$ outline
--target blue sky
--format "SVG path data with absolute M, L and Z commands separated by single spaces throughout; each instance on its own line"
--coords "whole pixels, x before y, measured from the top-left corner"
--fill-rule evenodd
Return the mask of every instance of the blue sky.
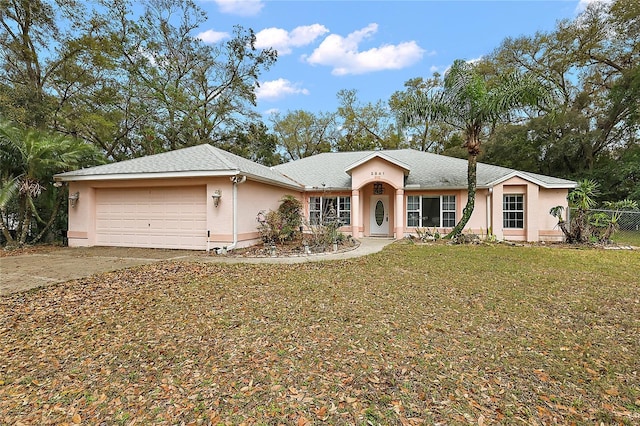
M 356 89 L 361 103 L 385 101 L 396 91 L 403 90 L 405 81 L 417 77 L 429 78 L 435 71 L 442 73 L 456 59 L 473 60 L 489 54 L 507 37 L 516 37 L 554 29 L 558 20 L 574 18 L 589 0 L 522 1 L 518 0 L 506 1 L 369 1 L 197 0 L 198 4 L 210 17 L 197 36 L 206 42 L 217 43 L 229 37 L 235 24 L 254 29 L 257 35 L 257 46 L 261 48 L 272 47 L 279 51 L 278 61 L 270 70 L 260 76 L 261 86 L 258 90 L 258 111 L 266 117 L 275 110 L 285 115 L 287 111 L 334 112 L 338 106 L 336 94 L 343 89 Z

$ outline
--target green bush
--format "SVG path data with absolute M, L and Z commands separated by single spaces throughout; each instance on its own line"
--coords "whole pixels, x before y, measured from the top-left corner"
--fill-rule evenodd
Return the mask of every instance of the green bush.
M 265 244 L 274 244 L 278 242 L 282 243 L 294 240 L 299 236 L 302 223 L 302 204 L 294 197 L 290 195 L 286 195 L 281 199 L 281 203 L 279 207 L 276 211 L 271 210 L 267 211 L 260 211 L 257 216 L 258 225 L 257 227 L 262 239 Z

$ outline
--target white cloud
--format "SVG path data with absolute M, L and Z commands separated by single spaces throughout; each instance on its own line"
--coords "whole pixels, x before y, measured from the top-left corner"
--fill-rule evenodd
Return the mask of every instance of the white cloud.
M 264 6 L 263 0 L 213 0 L 218 6 L 221 13 L 233 14 L 243 16 L 254 16 L 258 14 Z M 202 0 L 205 1 L 212 1 L 210 0 Z
M 208 30 L 197 34 L 196 37 L 200 39 L 206 43 L 216 43 L 231 36 L 225 32 L 219 32 L 212 30 Z
M 274 116 L 280 113 L 280 110 L 277 108 L 274 108 L 264 111 L 262 115 L 267 117 Z
M 466 60 L 464 61 L 468 64 L 474 65 L 481 61 L 484 57 L 485 56 L 479 56 L 479 57 L 471 59 Z M 450 67 L 454 64 L 451 64 L 447 66 L 441 74 L 443 75 L 447 73 L 452 68 Z
M 284 55 L 292 53 L 292 47 L 298 47 L 310 44 L 316 39 L 329 31 L 327 28 L 319 24 L 314 24 L 307 26 L 301 26 L 296 28 L 289 32 L 283 29 L 273 27 L 264 29 L 256 33 L 256 42 L 255 46 L 260 49 L 273 48 L 277 50 L 279 55 Z
M 579 0 L 579 2 L 575 9 L 576 13 L 578 13 L 582 12 L 587 9 L 588 6 L 593 3 L 610 3 L 614 0 Z
M 332 75 L 363 74 L 383 70 L 404 68 L 414 64 L 422 58 L 425 52 L 415 41 L 405 42 L 395 45 L 389 44 L 363 51 L 358 50 L 361 42 L 376 33 L 379 25 L 373 23 L 362 29 L 354 32 L 345 37 L 334 34 L 329 35 L 311 55 L 303 58 L 312 65 L 325 65 L 333 67 Z
M 305 88 L 301 88 L 299 84 L 292 83 L 288 80 L 282 78 L 275 80 L 260 83 L 260 87 L 256 87 L 256 95 L 257 99 L 271 101 L 277 100 L 289 95 L 297 95 L 299 94 L 308 95 L 309 91 Z

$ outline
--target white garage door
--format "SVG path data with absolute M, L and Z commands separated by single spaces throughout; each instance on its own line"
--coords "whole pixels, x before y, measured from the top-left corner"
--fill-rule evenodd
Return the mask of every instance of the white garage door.
M 113 246 L 185 249 L 206 249 L 206 186 L 197 187 L 178 187 L 111 189 L 96 189 L 96 245 Z

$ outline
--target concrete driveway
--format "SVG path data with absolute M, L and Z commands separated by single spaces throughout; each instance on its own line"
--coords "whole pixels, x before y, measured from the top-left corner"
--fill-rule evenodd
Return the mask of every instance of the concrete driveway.
M 394 241 L 390 239 L 374 238 L 361 239 L 358 247 L 348 251 L 295 257 L 255 258 L 211 255 L 201 252 L 181 250 L 146 249 L 135 248 L 97 247 L 72 248 L 68 247 L 48 247 L 37 250 L 33 253 L 11 256 L 0 257 L 0 296 L 6 295 L 56 283 L 87 277 L 95 274 L 128 268 L 135 266 L 168 260 L 231 263 L 299 263 L 313 261 L 334 260 L 358 257 L 377 252 Z

